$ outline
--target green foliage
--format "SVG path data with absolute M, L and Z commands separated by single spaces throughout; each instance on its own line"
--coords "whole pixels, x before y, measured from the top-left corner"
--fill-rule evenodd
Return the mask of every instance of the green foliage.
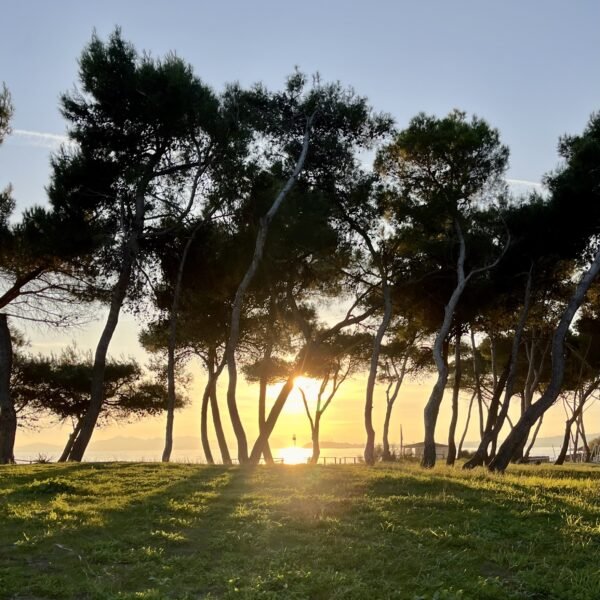
M 597 491 L 600 474 L 596 468 L 513 467 L 504 477 L 441 467 L 427 473 L 408 463 L 363 467 L 282 467 L 251 469 L 183 465 L 105 464 L 19 466 L 0 469 L 0 524 L 4 542 L 0 547 L 0 586 L 5 597 L 86 598 L 92 600 L 226 598 L 365 598 L 499 600 L 512 599 L 593 600 L 600 585 L 598 570 L 592 556 L 600 540 L 597 524 L 600 507 Z
M 24 425 L 36 423 L 43 415 L 51 415 L 62 421 L 69 419 L 79 420 L 89 405 L 93 359 L 91 353 L 79 352 L 75 347 L 68 347 L 58 355 L 44 356 L 25 355 L 20 353 L 16 354 L 11 383 L 11 392 L 18 411 L 26 416 Z M 107 360 L 105 384 L 105 399 L 101 422 L 160 414 L 166 407 L 166 391 L 164 382 L 147 379 L 136 361 L 124 358 Z M 188 400 L 183 396 L 178 396 L 176 405 L 179 409 Z
M 0 94 L 0 146 L 7 135 L 9 135 L 11 131 L 10 127 L 10 123 L 14 110 L 10 93 L 4 82 Z

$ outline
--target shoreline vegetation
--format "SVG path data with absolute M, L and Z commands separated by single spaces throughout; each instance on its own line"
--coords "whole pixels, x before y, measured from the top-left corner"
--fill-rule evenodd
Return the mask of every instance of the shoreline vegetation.
M 87 463 L 0 467 L 0 587 L 4 598 L 172 599 L 207 598 L 402 598 L 413 600 L 534 598 L 580 600 L 598 598 L 600 572 L 591 557 L 600 542 L 599 469 L 590 466 L 550 467 L 511 466 L 503 476 L 483 470 L 469 471 L 441 466 L 426 471 L 408 463 L 372 467 L 268 466 L 259 468 L 165 464 L 132 464 Z

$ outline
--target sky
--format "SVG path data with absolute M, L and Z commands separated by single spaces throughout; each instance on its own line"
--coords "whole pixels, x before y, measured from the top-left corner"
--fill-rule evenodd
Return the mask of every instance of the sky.
M 118 25 L 133 45 L 158 57 L 173 51 L 192 64 L 197 75 L 217 90 L 233 80 L 245 85 L 260 81 L 275 89 L 296 66 L 308 73 L 319 72 L 324 80 L 339 80 L 367 97 L 376 109 L 390 113 L 401 128 L 419 111 L 442 116 L 455 107 L 481 116 L 500 130 L 502 141 L 510 147 L 509 181 L 537 183 L 560 163 L 555 149 L 560 134 L 581 132 L 590 114 L 600 107 L 600 79 L 597 75 L 600 62 L 600 3 L 595 1 L 515 0 L 494 3 L 471 0 L 405 2 L 401 1 L 309 0 L 299 3 L 270 0 L 172 1 L 141 0 L 61 1 L 5 0 L 2 4 L 2 34 L 0 38 L 0 78 L 10 89 L 15 107 L 13 134 L 0 149 L 0 188 L 12 182 L 19 209 L 46 202 L 44 188 L 49 179 L 49 160 L 67 130 L 58 108 L 60 94 L 77 86 L 77 59 L 94 30 L 104 38 Z M 361 409 L 364 382 L 354 381 L 325 420 L 323 438 L 362 440 Z M 51 351 L 74 339 L 82 348 L 94 347 L 102 323 L 97 322 L 79 331 L 57 332 L 35 329 L 27 330 L 34 351 Z M 392 429 L 397 431 L 401 419 L 410 442 L 422 436 L 422 407 L 429 384 L 413 385 L 400 400 Z M 140 354 L 134 318 L 124 317 L 112 344 L 116 354 Z M 98 438 L 119 434 L 160 437 L 163 423 L 156 419 L 129 426 L 109 428 L 97 433 Z M 196 435 L 199 427 L 196 403 L 176 420 L 176 435 Z M 308 423 L 291 410 L 279 430 L 282 438 L 297 430 L 308 439 Z M 240 401 L 250 430 L 254 423 L 254 390 L 243 388 Z M 557 410 L 542 429 L 548 435 L 560 432 L 564 418 Z M 62 439 L 66 432 L 53 429 L 21 436 L 25 439 Z M 200 388 L 202 374 L 195 369 L 194 395 Z M 381 422 L 382 390 L 375 416 Z M 440 432 L 445 426 L 446 413 L 442 410 Z M 350 405 L 355 415 L 348 419 Z

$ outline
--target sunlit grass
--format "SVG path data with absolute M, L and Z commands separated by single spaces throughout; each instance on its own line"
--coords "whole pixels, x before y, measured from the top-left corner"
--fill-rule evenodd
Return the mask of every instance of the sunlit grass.
M 591 600 L 599 598 L 600 570 L 596 557 L 600 548 L 600 469 L 593 468 L 523 467 L 512 469 L 504 476 L 441 467 L 425 472 L 415 465 L 325 467 L 281 466 L 246 469 L 190 465 L 130 464 L 43 465 L 0 468 L 0 598 L 168 599 L 217 598 L 312 598 L 502 599 L 506 598 Z

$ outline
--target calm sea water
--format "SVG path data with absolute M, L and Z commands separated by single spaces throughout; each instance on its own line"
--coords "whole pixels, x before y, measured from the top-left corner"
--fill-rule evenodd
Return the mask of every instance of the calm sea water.
M 95 451 L 91 450 L 86 453 L 84 460 L 88 462 L 109 462 L 113 461 L 126 462 L 161 462 L 162 448 L 155 451 L 123 450 L 116 449 L 112 451 Z M 321 450 L 320 461 L 329 463 L 338 462 L 354 463 L 363 457 L 363 448 L 353 448 L 331 449 L 325 448 Z M 311 448 L 292 447 L 272 449 L 274 458 L 287 464 L 298 464 L 307 462 L 312 453 Z M 172 461 L 176 462 L 196 464 L 202 464 L 206 462 L 202 452 L 189 449 L 175 450 L 172 454 Z M 535 446 L 531 452 L 531 456 L 548 456 L 551 461 L 557 457 L 560 447 Z M 16 452 L 16 460 L 21 461 L 35 461 L 41 453 L 51 460 L 56 460 L 58 456 L 54 456 L 50 453 L 31 450 L 25 453 Z M 218 451 L 213 450 L 216 459 L 218 462 Z M 469 450 L 474 450 L 473 446 L 465 448 Z

